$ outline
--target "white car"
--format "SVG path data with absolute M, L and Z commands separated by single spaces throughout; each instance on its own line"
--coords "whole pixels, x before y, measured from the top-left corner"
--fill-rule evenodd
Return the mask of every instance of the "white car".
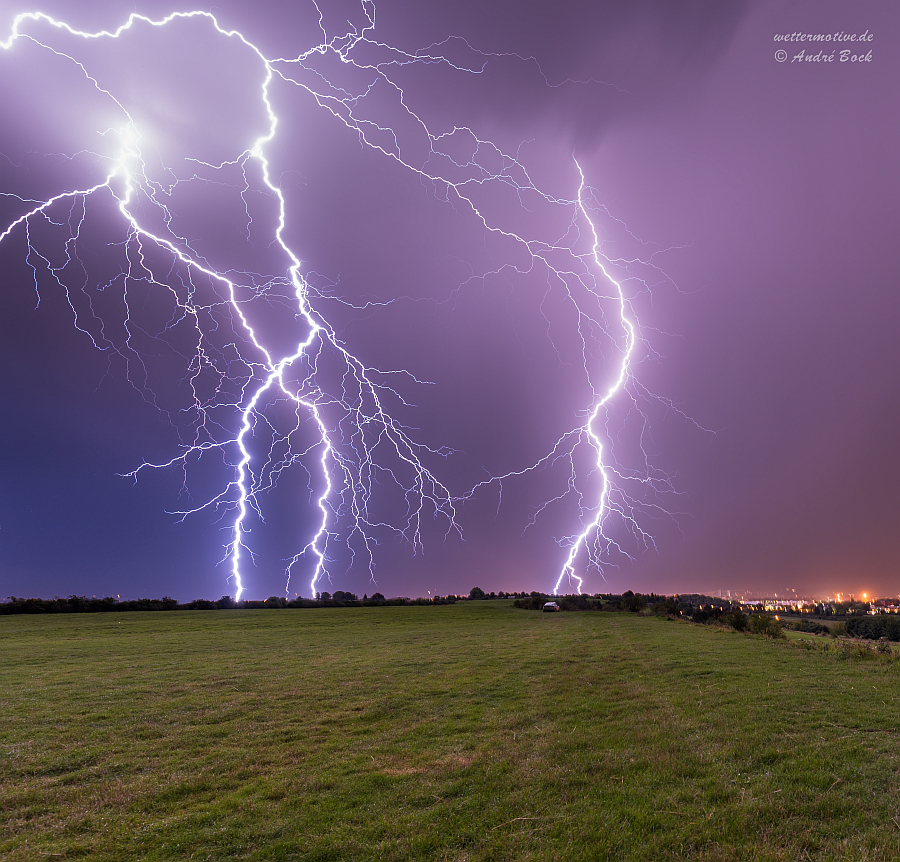
M 544 604 L 542 608 L 543 612 L 557 612 L 561 610 L 557 603 L 553 601 L 549 601 Z

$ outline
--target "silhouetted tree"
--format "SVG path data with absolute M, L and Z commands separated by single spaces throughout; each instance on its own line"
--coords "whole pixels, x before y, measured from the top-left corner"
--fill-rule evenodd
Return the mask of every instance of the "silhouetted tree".
M 622 605 L 627 611 L 634 612 L 638 612 L 646 608 L 646 601 L 642 595 L 633 593 L 630 589 L 622 595 Z

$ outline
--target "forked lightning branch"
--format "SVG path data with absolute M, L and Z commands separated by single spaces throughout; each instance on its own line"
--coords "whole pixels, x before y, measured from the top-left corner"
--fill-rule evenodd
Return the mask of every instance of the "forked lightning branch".
M 646 394 L 635 382 L 632 365 L 642 341 L 629 297 L 604 254 L 597 220 L 605 214 L 578 161 L 562 166 L 572 181 L 567 195 L 538 188 L 524 162 L 465 126 L 431 129 L 399 82 L 413 69 L 438 64 L 459 77 L 481 75 L 492 57 L 469 48 L 470 64 L 451 59 L 438 45 L 416 53 L 385 45 L 375 36 L 375 9 L 364 1 L 359 11 L 363 26 L 329 34 L 321 15 L 315 43 L 295 56 L 273 57 L 206 11 L 177 12 L 157 20 L 135 14 L 111 29 L 88 33 L 39 12 L 19 15 L 2 45 L 10 61 L 61 63 L 98 110 L 93 149 L 63 154 L 85 177 L 44 197 L 3 190 L 14 215 L 0 227 L 0 244 L 22 236 L 38 296 L 53 290 L 66 298 L 73 323 L 96 348 L 119 356 L 136 391 L 171 417 L 181 442 L 168 458 L 134 464 L 133 479 L 162 468 L 180 470 L 187 499 L 197 475 L 219 475 L 217 487 L 176 512 L 181 519 L 209 510 L 228 528 L 223 552 L 236 598 L 248 587 L 247 570 L 254 551 L 251 521 L 266 518 L 267 494 L 280 482 L 299 482 L 295 496 L 310 503 L 293 527 L 294 551 L 284 562 L 285 590 L 302 574 L 313 594 L 332 576 L 336 549 L 352 547 L 351 562 L 375 579 L 379 544 L 384 536 L 402 537 L 415 552 L 422 549 L 424 523 L 441 522 L 445 536 L 462 536 L 466 503 L 477 494 L 557 471 L 528 529 L 538 529 L 543 512 L 574 500 L 577 520 L 559 542 L 560 566 L 547 576 L 555 591 L 582 588 L 586 571 L 607 567 L 611 555 L 626 554 L 621 535 L 652 545 L 641 519 L 642 502 L 627 489 L 666 486 L 646 463 L 626 468 L 615 458 L 616 420 L 609 407 L 622 400 L 633 414 Z M 575 372 L 586 395 L 567 428 L 536 462 L 468 487 L 455 487 L 452 459 L 465 456 L 423 439 L 396 415 L 396 405 L 408 405 L 408 392 L 428 384 L 413 369 L 377 368 L 340 335 L 298 249 L 288 240 L 288 193 L 271 160 L 285 121 L 284 97 L 273 98 L 274 87 L 300 93 L 331 121 L 352 131 L 363 148 L 414 176 L 487 237 L 502 238 L 516 253 L 496 269 L 514 275 L 538 271 L 568 310 L 584 365 Z M 212 159 L 186 135 L 164 147 L 144 118 L 149 114 L 109 70 L 107 47 L 114 41 L 188 37 L 199 30 L 239 61 L 257 104 L 259 123 L 233 119 L 228 141 L 240 141 L 225 158 Z M 226 189 L 242 217 L 244 235 L 269 251 L 264 266 L 240 268 L 218 256 L 213 245 L 183 231 L 186 189 Z M 483 201 L 511 190 L 569 225 L 562 235 L 550 224 L 527 235 Z M 179 386 L 162 398 L 148 345 L 164 345 L 184 362 Z M 116 260 L 112 273 L 93 270 L 99 222 L 107 232 L 113 212 L 119 234 L 104 244 Z M 325 59 L 355 74 L 330 82 Z M 388 513 L 379 498 L 387 489 L 401 504 Z

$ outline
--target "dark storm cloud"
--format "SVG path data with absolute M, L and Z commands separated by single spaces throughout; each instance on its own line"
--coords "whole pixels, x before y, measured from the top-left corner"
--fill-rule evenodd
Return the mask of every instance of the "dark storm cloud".
M 681 90 L 693 86 L 728 52 L 736 31 L 752 5 L 750 0 L 635 0 L 635 2 L 517 2 L 391 3 L 379 6 L 378 27 L 393 35 L 395 32 L 407 49 L 437 44 L 451 57 L 478 65 L 480 55 L 463 51 L 458 41 L 464 39 L 475 52 L 481 52 L 481 62 L 488 62 L 482 81 L 465 81 L 465 90 L 449 95 L 456 109 L 463 110 L 475 97 L 475 111 L 518 128 L 533 126 L 541 116 L 583 145 L 591 145 L 611 123 L 633 114 L 651 110 Z M 447 33 L 459 37 L 446 41 Z

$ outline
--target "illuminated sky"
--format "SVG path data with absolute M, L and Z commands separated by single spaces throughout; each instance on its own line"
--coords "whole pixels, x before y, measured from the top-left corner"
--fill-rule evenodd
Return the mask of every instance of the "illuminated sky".
M 364 63 L 425 49 L 449 62 L 391 67 L 406 104 L 438 135 L 463 126 L 518 159 L 538 187 L 561 199 L 574 199 L 583 169 L 603 250 L 611 259 L 646 261 L 613 267 L 641 324 L 633 386 L 609 417 L 619 468 L 633 474 L 648 459 L 657 482 L 669 476 L 675 493 L 644 494 L 635 512 L 639 536 L 612 517 L 603 573 L 586 571 L 587 591 L 835 590 L 900 593 L 900 459 L 896 453 L 898 338 L 898 115 L 896 103 L 900 14 L 890 2 L 776 2 L 490 3 L 405 2 L 378 2 L 374 40 L 386 46 L 357 56 Z M 572 309 L 542 271 L 523 272 L 527 259 L 440 187 L 368 146 L 297 86 L 273 88 L 279 131 L 267 153 L 285 200 L 285 234 L 340 341 L 371 367 L 406 369 L 430 385 L 398 382 L 397 417 L 416 439 L 457 453 L 428 461 L 453 494 L 538 461 L 590 406 Z M 169 513 L 209 499 L 223 479 L 204 463 L 183 489 L 177 469 L 141 473 L 137 484 L 118 475 L 172 458 L 187 427 L 183 397 L 190 350 L 180 336 L 154 341 L 167 309 L 154 289 L 131 293 L 137 352 L 100 351 L 75 327 L 62 289 L 43 276 L 39 308 L 22 226 L 0 244 L 0 349 L 2 353 L 0 595 L 217 596 L 228 592 L 228 513 L 205 510 L 180 521 Z M 185 156 L 215 163 L 230 158 L 266 130 L 257 56 L 198 21 L 102 44 L 55 36 L 35 23 L 27 31 L 76 56 L 133 111 L 158 172 L 186 170 Z M 579 529 L 573 498 L 539 508 L 566 488 L 559 463 L 458 504 L 462 540 L 442 523 L 426 524 L 419 553 L 382 530 L 377 536 L 375 577 L 334 538 L 328 588 L 407 595 L 489 589 L 551 589 L 565 557 L 564 537 Z M 39 200 L 103 177 L 115 112 L 64 59 L 22 42 L 0 56 L 0 191 Z M 271 240 L 277 208 L 257 186 L 244 196 L 204 171 L 179 200 L 179 229 L 220 270 L 266 273 L 287 265 Z M 265 500 L 266 522 L 254 522 L 248 544 L 258 556 L 243 574 L 249 598 L 284 593 L 286 564 L 315 517 L 306 485 L 288 472 Z M 212 8 L 137 1 L 129 9 L 157 18 L 176 10 L 205 9 L 271 57 L 296 57 L 323 39 L 313 4 L 223 2 Z M 88 294 L 109 338 L 122 346 L 122 229 L 113 211 L 97 206 L 78 241 Z M 504 187 L 477 198 L 488 221 L 525 236 L 561 241 L 570 226 L 565 211 Z M 775 41 L 776 34 L 871 32 L 872 62 L 791 62 L 804 45 Z M 0 24 L 3 40 L 16 12 L 41 10 L 84 30 L 113 29 L 125 21 L 120 3 L 7 5 Z M 366 116 L 393 127 L 415 166 L 436 172 L 391 94 L 372 91 Z M 299 332 L 295 312 L 275 289 L 270 304 L 252 306 L 267 339 L 280 349 Z M 323 4 L 325 31 L 333 36 L 365 21 L 356 3 Z M 353 70 L 327 59 L 308 67 L 348 91 L 361 84 Z M 57 266 L 64 257 L 64 232 L 45 224 L 33 243 Z M 614 373 L 615 350 L 593 333 L 588 357 L 592 374 Z M 210 315 L 223 357 L 229 343 L 225 316 Z M 4 197 L 1 232 L 23 209 Z M 387 519 L 398 502 L 387 493 L 372 512 Z M 288 591 L 309 592 L 305 560 Z M 457 158 L 472 157 L 460 134 Z M 580 253 L 590 247 L 583 219 Z

